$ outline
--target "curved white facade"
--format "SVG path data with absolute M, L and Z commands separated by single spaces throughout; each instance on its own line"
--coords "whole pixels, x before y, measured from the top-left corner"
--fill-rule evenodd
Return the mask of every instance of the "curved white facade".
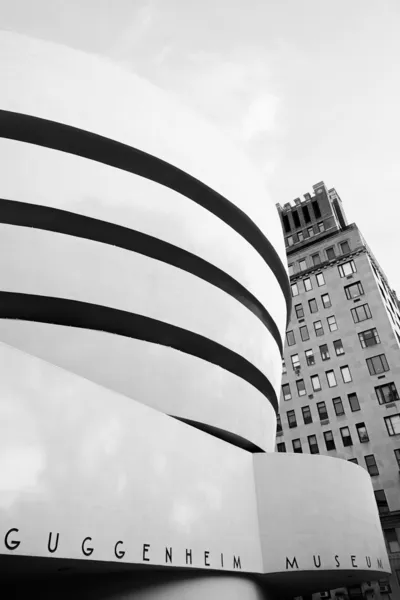
M 0 551 L 28 569 L 23 556 L 50 557 L 89 565 L 98 560 L 113 569 L 121 565 L 179 567 L 264 574 L 266 582 L 297 591 L 324 574 L 325 588 L 351 573 L 355 580 L 388 571 L 387 557 L 368 474 L 350 464 L 323 458 L 247 453 L 273 450 L 281 370 L 281 351 L 290 301 L 279 218 L 258 176 L 244 158 L 205 124 L 156 88 L 109 62 L 62 47 L 4 32 L 0 37 L 0 151 L 2 168 L 0 182 L 0 456 L 0 520 L 5 542 Z M 248 598 L 269 597 L 249 579 Z M 335 492 L 338 480 L 347 487 L 346 502 Z M 301 520 L 292 507 L 298 502 L 304 507 Z M 288 525 L 287 511 L 297 515 Z M 233 583 L 228 577 L 226 595 Z

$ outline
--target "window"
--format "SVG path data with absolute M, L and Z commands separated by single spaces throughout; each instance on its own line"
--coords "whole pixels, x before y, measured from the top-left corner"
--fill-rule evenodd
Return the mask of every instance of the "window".
M 338 328 L 335 316 L 329 316 L 331 317 L 327 317 L 328 326 L 330 331 L 332 332 L 337 330 Z
M 315 435 L 311 435 L 309 436 L 308 437 L 308 442 L 311 454 L 318 454 L 319 452 L 319 450 L 316 436 Z
M 314 327 L 315 333 L 317 337 L 321 336 L 325 333 L 324 332 L 321 320 L 314 322 Z
M 339 274 L 341 278 L 350 276 L 351 275 L 357 271 L 356 268 L 355 264 L 353 260 L 350 260 L 350 261 L 343 263 L 342 264 L 338 266 Z
M 297 318 L 300 319 L 304 317 L 304 311 L 302 305 L 303 304 L 298 304 L 296 305 L 295 306 L 295 310 Z
M 302 453 L 302 448 L 300 439 L 294 439 L 293 441 L 292 439 L 293 452 L 296 453 Z
M 352 393 L 348 394 L 348 399 L 350 407 L 352 412 L 355 412 L 360 410 L 360 407 L 357 395 L 356 393 Z
M 318 306 L 316 300 L 317 299 L 311 299 L 308 301 L 310 312 L 310 313 L 314 313 L 318 311 Z
M 336 448 L 332 431 L 325 431 L 324 434 L 326 448 L 329 452 L 331 450 L 335 450 Z
M 297 427 L 297 422 L 294 409 L 287 412 L 287 418 L 289 426 L 289 428 L 293 428 Z
M 312 375 L 311 378 L 312 387 L 314 391 L 318 391 L 322 389 L 321 387 L 320 380 L 318 375 Z
M 343 366 L 341 367 L 340 367 L 342 378 L 344 383 L 348 383 L 352 381 L 352 378 L 350 370 L 348 366 Z
M 307 228 L 307 229 L 309 237 L 313 237 L 314 235 L 314 231 L 312 226 L 310 227 Z
M 282 373 L 284 374 L 288 373 L 287 372 L 286 364 L 284 359 L 282 359 Z
M 314 212 L 316 219 L 321 218 L 321 214 L 319 205 L 318 200 L 315 200 L 311 202 Z
M 308 367 L 309 366 L 313 366 L 315 363 L 315 359 L 312 348 L 309 350 L 305 351 L 305 354 Z
M 291 235 L 286 238 L 287 239 L 287 243 L 289 247 L 292 246 L 293 246 L 294 242 L 293 236 Z
M 353 445 L 351 436 L 350 431 L 348 427 L 343 427 L 339 429 L 341 434 L 342 440 L 344 447 L 347 447 Z
M 328 308 L 331 307 L 331 302 L 330 297 L 328 293 L 321 295 L 321 300 L 324 307 L 324 308 Z
M 303 206 L 305 207 L 302 207 L 303 216 L 306 223 L 308 223 L 312 220 L 311 219 L 309 212 L 308 206 Z
M 301 225 L 299 217 L 297 210 L 292 210 L 291 212 L 295 227 L 296 228 L 300 227 Z
M 387 417 L 384 418 L 385 423 L 389 436 L 400 434 L 400 413 Z
M 366 359 L 366 361 L 370 375 L 374 375 L 389 371 L 389 366 L 385 354 L 382 354 Z
M 342 254 L 346 254 L 350 252 L 350 247 L 348 242 L 346 241 L 341 243 L 340 242 L 340 247 Z
M 300 242 L 304 241 L 304 235 L 302 231 L 301 231 L 299 232 L 298 233 L 298 242 Z
M 299 354 L 295 354 L 291 356 L 291 360 L 293 369 L 296 370 L 300 368 Z
M 285 215 L 282 216 L 282 217 L 284 228 L 286 233 L 288 233 L 292 230 L 291 229 L 289 218 L 287 214 Z
M 280 452 L 286 452 L 286 447 L 285 442 L 281 442 L 277 444 L 277 451 Z
M 361 443 L 365 443 L 369 442 L 369 438 L 367 430 L 364 422 L 363 422 L 356 424 L 356 427 L 359 439 Z
M 330 356 L 327 344 L 324 344 L 319 347 L 319 348 L 322 360 L 323 361 L 329 360 L 330 358 Z
M 385 404 L 393 402 L 398 400 L 399 398 L 395 384 L 392 382 L 379 386 L 375 387 L 375 391 L 378 399 L 379 404 Z
M 360 333 L 358 335 L 360 342 L 362 348 L 370 347 L 376 345 L 380 343 L 380 339 L 376 328 L 372 328 L 372 329 L 367 330 Z
M 305 278 L 303 281 L 304 287 L 306 292 L 312 290 L 312 283 L 310 278 Z
M 335 251 L 333 247 L 326 249 L 326 255 L 328 260 L 331 260 L 335 258 Z
M 371 312 L 368 304 L 367 303 L 365 304 L 351 309 L 351 311 L 354 323 L 362 322 L 363 321 L 372 318 Z
M 291 399 L 292 397 L 291 393 L 290 386 L 289 384 L 286 384 L 282 385 L 282 391 L 284 400 L 287 401 Z
M 306 261 L 305 259 L 301 259 L 300 261 L 299 259 L 299 267 L 301 271 L 306 270 L 307 266 Z
M 351 458 L 353 459 L 348 459 L 348 462 L 350 462 L 358 465 L 358 459 L 356 458 Z
M 390 529 L 384 530 L 384 532 L 389 551 L 390 552 L 400 552 L 400 546 L 396 531 L 396 529 L 392 528 L 394 529 Z
M 295 265 L 292 264 L 288 265 L 288 270 L 289 276 L 295 275 L 294 274 L 294 266 Z
M 312 423 L 312 417 L 311 413 L 310 408 L 309 406 L 305 406 L 303 407 L 302 408 L 302 412 L 303 416 L 304 424 L 307 424 Z
M 316 274 L 316 279 L 318 287 L 325 285 L 325 280 L 323 274 L 324 273 L 320 273 Z
M 302 379 L 296 381 L 297 391 L 299 396 L 303 396 L 307 394 L 304 382 L 304 380 Z
M 317 403 L 317 408 L 320 420 L 322 421 L 327 419 L 329 418 L 328 415 L 325 402 L 323 401 Z
M 344 350 L 341 339 L 340 339 L 333 342 L 333 345 L 337 356 L 343 355 L 345 353 Z
M 291 284 L 292 297 L 298 296 L 299 292 L 297 283 L 292 283 L 294 284 Z
M 359 281 L 344 287 L 345 295 L 346 293 L 346 298 L 350 300 L 353 299 L 357 298 L 365 294 L 364 293 L 363 287 L 360 281 Z
M 326 377 L 328 382 L 328 386 L 331 388 L 337 386 L 337 383 L 334 371 L 332 370 L 326 372 Z
M 277 426 L 276 428 L 277 432 L 281 432 L 282 430 L 281 418 L 280 415 L 277 415 Z
M 395 449 L 394 452 L 398 467 L 399 467 L 399 471 L 400 469 L 400 447 L 399 449 Z
M 307 326 L 304 325 L 299 328 L 302 341 L 306 341 L 310 339 L 310 338 Z
M 340 397 L 338 397 L 333 399 L 333 404 L 336 416 L 340 416 L 345 414 L 345 413 L 342 401 Z
M 321 259 L 319 254 L 318 253 L 311 256 L 313 264 L 313 266 L 317 266 L 321 264 Z
M 288 330 L 286 334 L 287 342 L 288 346 L 291 346 L 295 344 L 295 338 L 293 330 L 289 331 Z
M 325 231 L 325 227 L 323 222 L 320 222 L 316 225 L 318 226 L 318 230 L 320 233 Z
M 389 508 L 384 490 L 380 490 L 375 490 L 374 493 L 378 508 L 379 515 L 380 514 L 386 514 L 389 512 Z

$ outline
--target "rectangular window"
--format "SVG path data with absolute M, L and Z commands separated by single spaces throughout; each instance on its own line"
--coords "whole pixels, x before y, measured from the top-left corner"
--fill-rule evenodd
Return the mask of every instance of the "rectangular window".
M 385 354 L 382 354 L 366 359 L 366 361 L 370 375 L 374 375 L 389 371 L 389 366 Z
M 282 218 L 285 232 L 288 233 L 291 231 L 291 227 L 288 215 L 286 214 L 285 216 L 284 214 Z
M 326 249 L 326 255 L 328 260 L 333 260 L 335 257 L 335 251 L 333 247 Z
M 284 374 L 288 373 L 287 372 L 286 364 L 284 359 L 282 359 L 282 373 Z
M 288 346 L 291 346 L 295 344 L 295 338 L 293 330 L 289 331 L 287 331 L 286 336 Z
M 328 308 L 331 307 L 331 302 L 330 297 L 328 293 L 321 295 L 321 300 L 324 307 L 324 308 Z
M 333 399 L 333 404 L 336 416 L 340 416 L 345 414 L 345 413 L 342 401 L 340 397 L 338 397 Z
M 311 435 L 309 436 L 308 437 L 308 442 L 311 454 L 318 454 L 319 452 L 319 450 L 316 436 L 315 435 Z
M 316 279 L 318 287 L 325 285 L 325 281 L 323 273 L 319 273 L 317 274 L 316 275 Z
M 291 386 L 287 383 L 282 385 L 282 391 L 284 400 L 287 401 L 291 399 L 292 397 L 290 387 Z
M 287 239 L 287 243 L 289 247 L 293 246 L 294 242 L 293 236 L 291 235 L 286 238 Z
M 396 529 L 392 528 L 394 529 L 388 529 L 384 530 L 384 532 L 389 552 L 400 552 L 400 547 L 399 538 L 398 540 Z
M 330 388 L 338 386 L 337 385 L 337 383 L 334 371 L 332 370 L 326 372 L 326 376 L 328 383 L 328 385 Z
M 286 452 L 286 447 L 285 442 L 281 442 L 277 444 L 277 451 L 283 453 L 281 452 Z
M 297 318 L 300 319 L 304 317 L 304 311 L 302 305 L 303 304 L 298 304 L 296 305 L 295 306 L 295 310 Z
M 352 381 L 352 378 L 350 370 L 348 366 L 343 366 L 341 367 L 340 367 L 342 378 L 344 383 L 348 383 Z
M 311 378 L 312 387 L 314 391 L 318 391 L 322 389 L 321 387 L 320 380 L 318 375 L 312 375 Z
M 320 420 L 322 421 L 328 419 L 328 414 L 325 402 L 323 401 L 317 403 L 317 408 Z
M 322 323 L 320 320 L 313 323 L 314 327 L 314 330 L 317 337 L 322 336 L 324 333 Z
M 325 231 L 325 227 L 323 222 L 320 222 L 316 225 L 318 226 L 318 230 L 320 233 Z
M 313 289 L 312 287 L 312 283 L 310 278 L 305 278 L 303 281 L 305 292 L 309 291 Z
M 302 231 L 301 231 L 299 232 L 298 233 L 298 242 L 300 242 L 304 241 L 304 235 Z
M 294 274 L 294 266 L 295 265 L 292 264 L 288 265 L 288 272 L 289 276 L 293 276 Z
M 314 212 L 316 219 L 321 218 L 321 213 L 319 205 L 318 200 L 315 200 L 311 202 Z
M 318 253 L 311 256 L 313 264 L 313 266 L 317 266 L 321 264 L 321 259 L 319 254 Z
M 365 304 L 351 309 L 352 316 L 354 323 L 362 322 L 363 321 L 372 318 L 371 312 L 368 304 L 367 303 Z
M 291 212 L 295 227 L 296 228 L 300 227 L 301 225 L 298 212 L 296 211 L 298 210 L 292 210 Z
M 303 407 L 302 408 L 302 412 L 303 416 L 304 424 L 307 424 L 312 423 L 312 417 L 311 413 L 310 408 L 309 406 L 305 406 Z
M 315 359 L 312 348 L 311 350 L 306 350 L 305 353 L 307 364 L 309 366 L 313 366 L 315 363 Z
M 289 411 L 287 411 L 287 417 L 289 428 L 293 428 L 297 427 L 297 422 L 294 409 Z
M 332 332 L 337 330 L 338 328 L 335 316 L 329 316 L 331 317 L 327 317 L 327 321 L 329 329 Z
M 393 402 L 398 400 L 399 398 L 395 384 L 392 382 L 379 386 L 375 387 L 375 391 L 378 399 L 379 404 L 385 404 Z
M 293 452 L 296 453 L 302 453 L 302 448 L 300 439 L 294 439 L 293 441 L 292 439 Z
M 379 472 L 374 455 L 373 454 L 364 456 L 364 458 L 368 472 L 371 476 L 378 476 Z
M 357 395 L 356 393 L 352 393 L 348 394 L 348 399 L 350 407 L 352 412 L 355 412 L 360 410 L 360 406 Z
M 341 243 L 340 242 L 340 246 L 342 254 L 346 254 L 350 252 L 350 247 L 348 242 L 346 241 Z
M 304 381 L 303 379 L 300 379 L 296 381 L 297 391 L 299 396 L 303 396 L 307 394 L 305 386 Z
M 308 206 L 303 206 L 305 207 L 302 207 L 303 216 L 306 223 L 308 223 L 312 220 L 311 219 L 309 211 Z
M 277 432 L 281 432 L 282 431 L 282 427 L 280 415 L 277 415 L 277 426 L 276 428 Z
M 306 270 L 307 268 L 307 264 L 305 259 L 301 259 L 300 261 L 299 259 L 299 267 L 300 271 Z
M 337 449 L 336 448 L 332 431 L 325 431 L 324 434 L 326 448 L 328 451 L 333 450 Z
M 369 438 L 367 430 L 364 421 L 360 423 L 356 424 L 356 428 L 360 442 L 365 443 L 369 442 Z
M 338 266 L 339 274 L 341 278 L 351 275 L 357 271 L 356 268 L 355 264 L 353 260 L 350 260 L 350 261 L 343 263 L 342 264 Z
M 350 300 L 355 299 L 365 294 L 364 293 L 363 287 L 360 281 L 359 281 L 344 287 L 346 298 Z
M 302 341 L 306 341 L 310 339 L 310 338 L 307 326 L 304 325 L 299 328 Z
M 297 354 L 295 354 L 291 356 L 291 359 L 293 370 L 296 370 L 301 367 L 300 366 L 299 355 Z
M 372 328 L 372 329 L 367 330 L 360 333 L 358 335 L 360 342 L 362 348 L 370 347 L 376 345 L 380 343 L 380 339 L 376 328 Z
M 308 301 L 310 313 L 313 313 L 318 312 L 318 306 L 316 300 L 317 299 L 311 299 Z
M 396 462 L 397 460 L 397 464 L 398 466 L 400 471 L 400 447 L 399 449 L 395 449 L 394 451 Z
M 390 512 L 388 504 L 385 493 L 386 492 L 382 489 L 383 490 L 375 490 L 374 493 L 378 508 L 378 511 L 380 515 L 389 513 Z
M 358 465 L 358 460 L 357 458 L 353 458 L 351 459 L 347 459 L 349 463 L 350 462 Z
M 291 286 L 292 297 L 299 295 L 299 292 L 297 283 L 292 283 Z
M 385 423 L 389 436 L 393 436 L 399 434 L 400 434 L 400 413 L 393 415 L 384 418 Z
M 314 230 L 312 226 L 310 227 L 307 228 L 307 229 L 309 237 L 313 237 L 314 235 Z
M 351 436 L 350 431 L 348 427 L 343 427 L 339 429 L 341 434 L 342 440 L 344 447 L 347 447 L 353 445 Z
M 319 348 L 322 360 L 323 361 L 329 360 L 330 358 L 330 356 L 327 344 L 324 344 L 319 347 Z
M 341 339 L 340 339 L 333 342 L 334 348 L 337 356 L 343 355 L 345 353 Z

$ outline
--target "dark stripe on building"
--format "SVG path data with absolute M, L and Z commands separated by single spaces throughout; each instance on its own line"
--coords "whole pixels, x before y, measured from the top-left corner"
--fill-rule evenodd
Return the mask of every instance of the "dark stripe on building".
M 250 243 L 261 256 L 271 269 L 279 283 L 286 300 L 288 321 L 291 313 L 291 293 L 289 281 L 283 264 L 273 246 L 254 222 L 239 208 L 227 199 L 200 181 L 178 168 L 154 156 L 125 144 L 85 130 L 34 116 L 0 110 L 0 137 L 16 140 L 68 153 L 85 158 L 144 177 L 176 191 L 204 208 L 223 221 Z
M 145 316 L 94 304 L 67 299 L 37 295 L 0 291 L 0 318 L 45 323 L 100 331 L 170 347 L 218 366 L 250 383 L 266 397 L 277 413 L 278 403 L 274 389 L 265 375 L 244 357 L 220 344 L 205 337 L 182 328 Z
M 277 344 L 282 356 L 283 350 L 283 343 L 276 323 L 261 302 L 242 285 L 226 273 L 217 267 L 197 256 L 172 244 L 141 232 L 93 218 L 54 208 L 3 199 L 0 199 L 0 223 L 44 230 L 68 235 L 114 246 L 141 254 L 160 261 L 185 271 L 213 285 L 230 295 L 251 311 L 264 325 L 269 331 Z

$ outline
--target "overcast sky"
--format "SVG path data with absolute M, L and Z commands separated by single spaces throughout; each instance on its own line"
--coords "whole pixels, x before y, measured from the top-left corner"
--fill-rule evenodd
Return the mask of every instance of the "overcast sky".
M 312 190 L 312 185 L 321 180 L 338 191 L 350 221 L 356 221 L 395 288 L 400 292 L 400 273 L 398 269 L 400 202 L 400 0 L 0 0 L 0 27 L 63 43 L 76 48 L 108 56 L 184 99 L 186 103 L 209 118 L 248 153 L 263 172 L 273 202 L 285 203 Z

